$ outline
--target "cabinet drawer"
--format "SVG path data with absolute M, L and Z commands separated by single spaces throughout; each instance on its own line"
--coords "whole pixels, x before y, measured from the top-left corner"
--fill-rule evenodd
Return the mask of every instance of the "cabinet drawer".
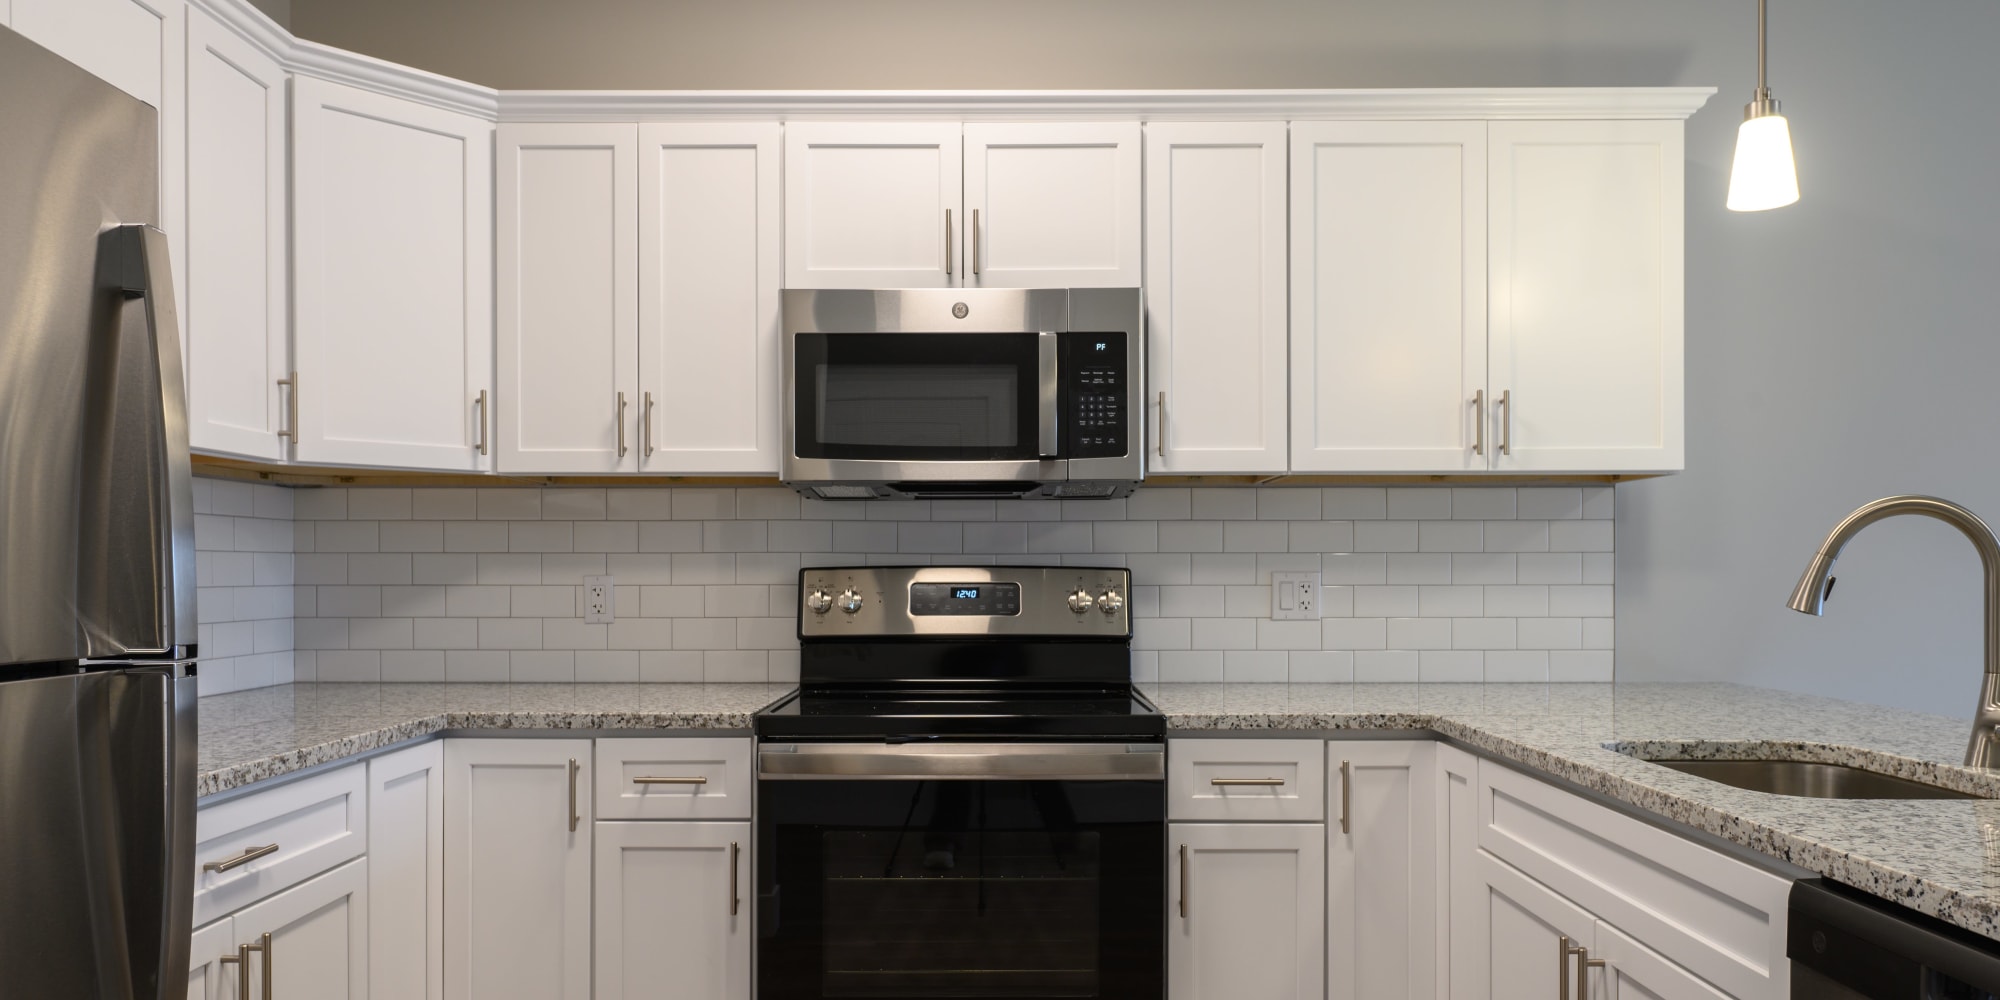
M 600 819 L 750 819 L 753 794 L 752 741 L 746 738 L 636 738 L 596 740 L 596 816 Z
M 1315 740 L 1231 740 L 1181 739 L 1168 742 L 1168 808 L 1170 820 L 1322 822 L 1324 818 L 1324 742 Z
M 1740 1000 L 1783 1000 L 1789 989 L 1789 963 L 1785 956 L 1785 930 L 1790 880 L 1492 761 L 1482 760 L 1478 770 L 1478 845 L 1626 933 L 1668 961 L 1685 968 Z
M 364 854 L 366 846 L 366 764 L 356 764 L 200 809 L 196 817 L 194 924 L 200 925 Z M 228 865 L 227 871 L 204 870 L 203 865 Z

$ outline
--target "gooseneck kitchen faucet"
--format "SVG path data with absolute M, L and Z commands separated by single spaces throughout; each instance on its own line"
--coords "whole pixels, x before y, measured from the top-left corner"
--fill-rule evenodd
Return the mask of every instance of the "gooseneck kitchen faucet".
M 1788 604 L 1793 611 L 1820 616 L 1833 585 L 1832 570 L 1844 546 L 1867 525 L 1899 515 L 1920 515 L 1943 521 L 1959 529 L 1975 545 L 1981 559 L 1984 576 L 1984 678 L 1965 760 L 1967 767 L 2000 768 L 2000 542 L 1985 522 L 1965 507 L 1943 499 L 1918 495 L 1903 495 L 1881 499 L 1862 506 L 1838 523 L 1808 565 Z

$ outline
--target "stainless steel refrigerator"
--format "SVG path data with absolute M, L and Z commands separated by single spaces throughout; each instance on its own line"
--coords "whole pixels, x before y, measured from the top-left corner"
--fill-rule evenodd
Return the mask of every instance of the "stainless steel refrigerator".
M 13 32 L 0 27 L 0 997 L 125 999 L 185 996 L 193 878 L 195 712 L 193 515 L 179 342 L 158 207 L 157 112 Z

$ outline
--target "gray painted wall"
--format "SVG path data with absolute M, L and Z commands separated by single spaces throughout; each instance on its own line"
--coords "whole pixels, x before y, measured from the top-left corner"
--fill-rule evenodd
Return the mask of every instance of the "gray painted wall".
M 1969 716 L 1979 674 L 1978 573 L 1971 551 L 1942 525 L 1882 524 L 1852 546 L 1829 617 L 1815 623 L 1781 606 L 1812 548 L 1840 514 L 1877 495 L 1913 490 L 1947 495 L 2000 518 L 2000 482 L 1990 444 L 2000 423 L 2000 333 L 1994 291 L 2000 284 L 2000 131 L 1992 128 L 1991 96 L 2000 91 L 2000 7 L 1989 0 L 1779 3 L 1774 13 L 1773 86 L 1793 118 L 1805 201 L 1779 213 L 1738 217 L 1721 208 L 1735 127 L 1753 81 L 1751 0 L 1412 0 L 1396 4 L 1337 0 L 1021 0 L 1011 3 L 587 0 L 429 0 L 292 0 L 295 28 L 312 39 L 504 88 L 1142 88 L 1544 85 L 1719 85 L 1723 93 L 1689 122 L 1687 261 L 1689 473 L 1618 489 L 1618 674 L 1625 679 L 1733 679 Z

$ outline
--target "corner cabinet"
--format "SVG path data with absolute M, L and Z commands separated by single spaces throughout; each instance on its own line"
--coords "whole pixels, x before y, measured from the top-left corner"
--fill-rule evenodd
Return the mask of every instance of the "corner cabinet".
M 1147 470 L 1170 475 L 1282 473 L 1289 469 L 1287 355 L 1287 128 L 1283 122 L 1255 123 L 1150 123 L 1145 127 L 1146 299 L 1152 441 L 1148 442 Z
M 489 419 L 492 384 L 493 125 L 489 121 L 302 75 L 293 82 L 294 290 L 296 378 L 286 403 L 298 416 L 293 457 L 302 464 L 356 465 L 446 471 L 485 471 L 491 469 Z

